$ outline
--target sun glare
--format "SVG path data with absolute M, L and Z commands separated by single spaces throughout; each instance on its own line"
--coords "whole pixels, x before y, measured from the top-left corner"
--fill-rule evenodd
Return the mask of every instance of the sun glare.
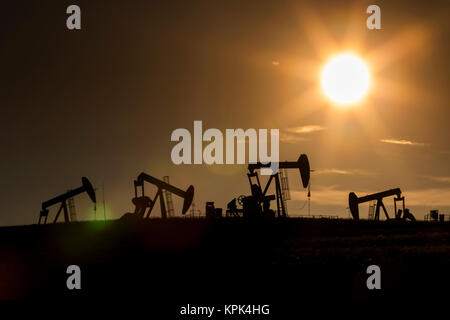
M 370 77 L 368 67 L 362 59 L 351 53 L 342 53 L 330 59 L 323 68 L 321 75 L 321 84 L 324 94 L 333 102 L 340 106 L 348 106 L 357 103 L 364 97 L 368 90 L 370 82 Z

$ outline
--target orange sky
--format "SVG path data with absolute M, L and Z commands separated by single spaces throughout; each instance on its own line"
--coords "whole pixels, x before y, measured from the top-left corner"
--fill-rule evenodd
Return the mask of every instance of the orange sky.
M 216 201 L 216 206 L 225 208 L 228 201 L 237 196 L 250 193 L 244 166 L 210 167 L 205 165 L 175 166 L 170 159 L 170 133 L 177 128 L 193 129 L 193 120 L 202 120 L 204 128 L 279 128 L 281 133 L 280 160 L 296 160 L 301 152 L 308 154 L 312 169 L 312 213 L 347 217 L 347 193 L 365 194 L 399 186 L 405 192 L 407 205 L 420 220 L 430 209 L 450 210 L 450 199 L 448 77 L 449 1 L 375 1 L 382 9 L 382 30 L 372 31 L 365 27 L 365 10 L 372 1 L 337 1 L 260 1 L 256 4 L 231 1 L 220 5 L 212 1 L 152 3 L 133 1 L 122 3 L 79 1 L 82 12 L 82 31 L 65 30 L 65 5 L 9 3 L 1 11 L 4 27 L 0 31 L 4 49 L 0 52 L 2 64 L 2 114 L 0 126 L 3 147 L 1 173 L 3 213 L 0 217 L 0 225 L 27 224 L 37 222 L 41 202 L 80 184 L 80 176 L 87 176 L 99 188 L 104 184 L 109 218 L 117 218 L 127 211 L 132 211 L 133 181 L 142 170 L 157 177 L 169 175 L 173 184 L 183 189 L 192 183 L 196 188 L 195 203 L 203 212 L 205 201 Z M 329 57 L 347 49 L 358 53 L 369 65 L 373 82 L 368 95 L 354 108 L 338 109 L 323 96 L 318 85 L 320 70 Z M 289 174 L 293 197 L 289 204 L 289 214 L 306 214 L 306 191 L 300 189 L 300 177 L 296 171 Z M 93 218 L 85 196 L 76 199 L 80 220 Z M 363 208 L 360 216 L 368 215 Z

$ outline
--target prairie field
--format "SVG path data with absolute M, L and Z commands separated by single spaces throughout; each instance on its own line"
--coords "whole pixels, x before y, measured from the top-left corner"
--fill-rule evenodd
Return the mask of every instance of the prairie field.
M 165 220 L 157 219 L 130 222 L 114 221 L 79 222 L 68 224 L 19 226 L 0 228 L 0 298 L 80 297 L 93 298 L 98 296 L 155 301 L 162 303 L 188 303 L 193 300 L 211 302 L 237 300 L 262 300 L 275 304 L 302 299 L 359 300 L 424 299 L 445 298 L 439 295 L 450 285 L 450 224 L 446 223 L 309 219 L 248 220 L 235 218 L 226 218 L 213 220 L 173 218 Z M 79 265 L 82 276 L 82 289 L 70 291 L 66 286 L 68 265 Z M 381 271 L 381 290 L 369 290 L 366 285 L 367 269 L 371 265 L 378 265 Z

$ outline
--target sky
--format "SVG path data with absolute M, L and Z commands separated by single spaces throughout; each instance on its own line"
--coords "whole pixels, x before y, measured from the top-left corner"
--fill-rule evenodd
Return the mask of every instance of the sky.
M 171 133 L 180 127 L 193 132 L 194 120 L 202 120 L 204 129 L 280 129 L 280 159 L 293 161 L 302 153 L 308 155 L 311 166 L 311 213 L 349 218 L 347 198 L 351 190 L 360 196 L 400 186 L 406 197 L 406 204 L 419 220 L 432 208 L 448 214 L 450 210 L 449 74 L 449 47 L 450 23 L 447 16 L 450 6 L 449 1 L 225 1 L 58 1 L 19 1 L 3 1 L 0 5 L 1 25 L 0 120 L 1 162 L 0 225 L 36 224 L 42 202 L 81 185 L 81 176 L 87 176 L 97 189 L 98 207 L 97 218 L 103 218 L 102 200 L 105 199 L 107 219 L 115 219 L 134 209 L 131 200 L 134 194 L 133 181 L 142 171 L 159 178 L 168 175 L 172 184 L 184 190 L 191 184 L 195 187 L 195 207 L 204 212 L 205 201 L 214 201 L 217 207 L 225 208 L 228 201 L 242 194 L 250 194 L 245 165 L 174 165 L 169 154 L 176 143 L 170 141 Z M 337 108 L 320 90 L 320 70 L 333 55 L 353 51 L 367 63 L 372 78 L 369 93 L 352 108 Z M 306 196 L 296 169 L 288 172 L 292 198 L 288 203 L 289 215 L 307 215 Z M 78 220 L 90 220 L 96 218 L 86 194 L 75 198 Z M 381 7 L 381 30 L 368 30 L 366 9 L 371 3 Z M 81 7 L 81 30 L 68 30 L 66 9 L 72 3 Z M 181 212 L 181 201 L 175 198 L 175 210 Z M 367 209 L 359 209 L 363 218 L 367 216 Z M 384 202 L 392 209 L 392 198 Z M 152 196 L 156 189 L 146 188 Z

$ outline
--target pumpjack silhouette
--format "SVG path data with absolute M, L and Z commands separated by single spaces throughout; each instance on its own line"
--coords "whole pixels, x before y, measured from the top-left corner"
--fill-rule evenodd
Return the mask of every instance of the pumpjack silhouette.
M 396 196 L 394 199 L 394 203 L 395 219 L 400 220 L 409 220 L 414 221 L 416 220 L 413 214 L 409 210 L 408 208 L 405 208 L 405 198 L 402 194 L 400 188 L 392 189 L 368 195 L 361 197 L 356 196 L 354 192 L 349 193 L 349 206 L 353 219 L 359 220 L 359 204 L 362 203 L 372 201 L 376 201 L 376 206 L 375 213 L 373 219 L 378 221 L 380 218 L 380 208 L 382 208 L 385 215 L 387 221 L 391 219 L 389 215 L 383 202 L 384 197 Z M 397 202 L 402 202 L 402 209 L 397 209 Z
M 135 197 L 131 200 L 135 206 L 135 209 L 133 213 L 125 213 L 121 218 L 122 220 L 135 219 L 148 219 L 158 199 L 160 203 L 161 216 L 163 219 L 167 218 L 166 200 L 164 197 L 164 191 L 172 193 L 184 199 L 183 206 L 181 214 L 184 215 L 188 210 L 192 203 L 194 195 L 194 187 L 191 185 L 184 191 L 164 181 L 158 179 L 143 172 L 134 181 L 134 187 Z M 144 182 L 147 182 L 156 186 L 159 189 L 153 199 L 152 199 L 145 195 Z M 138 188 L 141 187 L 141 194 L 138 196 Z
M 263 190 L 261 184 L 258 174 L 256 170 L 263 168 L 269 168 L 272 163 L 263 164 L 259 162 L 253 164 L 249 164 L 247 176 L 250 184 L 251 196 L 242 196 L 232 199 L 227 205 L 227 214 L 233 216 L 240 216 L 252 218 L 257 217 L 275 217 L 273 216 L 283 217 L 287 216 L 287 209 L 285 205 L 284 197 L 281 186 L 279 171 L 271 175 Z M 301 153 L 297 161 L 286 161 L 278 163 L 278 169 L 299 169 L 303 187 L 307 188 L 309 184 L 311 170 L 307 156 Z M 268 195 L 267 193 L 272 181 L 275 181 L 275 195 Z M 277 204 L 276 212 L 269 207 L 272 200 L 276 200 Z M 238 202 L 243 208 L 237 207 Z
M 96 198 L 95 191 L 91 183 L 86 177 L 82 177 L 82 186 L 73 190 L 69 190 L 69 191 L 56 197 L 42 203 L 42 209 L 39 217 L 38 224 L 41 224 L 41 219 L 44 218 L 44 224 L 46 224 L 49 212 L 48 208 L 54 205 L 59 203 L 61 204 L 59 208 L 53 223 L 56 223 L 62 210 L 64 214 L 64 220 L 66 223 L 71 222 L 68 212 L 67 205 L 67 200 L 81 193 L 86 192 L 91 200 L 96 204 Z

